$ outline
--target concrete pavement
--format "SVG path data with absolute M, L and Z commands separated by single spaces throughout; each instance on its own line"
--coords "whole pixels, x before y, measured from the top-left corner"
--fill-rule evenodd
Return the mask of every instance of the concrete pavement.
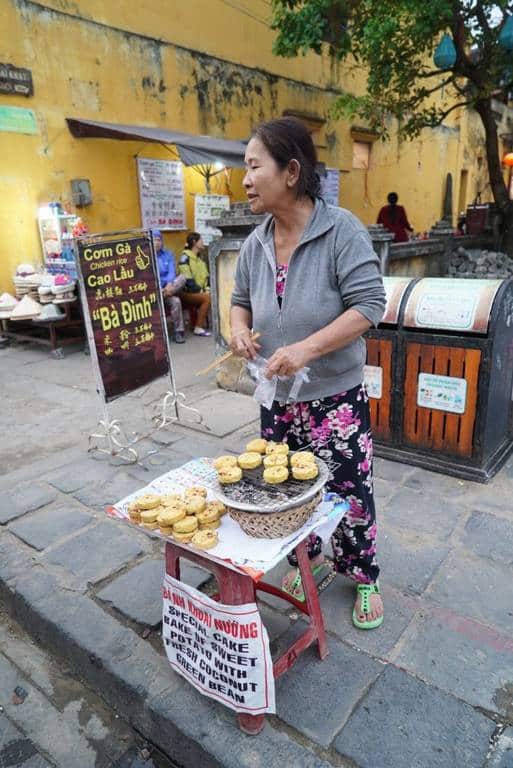
M 0 767 L 5 768 L 55 768 L 64 765 L 68 768 L 173 768 L 174 764 L 165 760 L 145 742 L 110 708 L 93 692 L 74 678 L 71 670 L 28 638 L 15 622 L 0 611 L 0 758 Z
M 368 768 L 513 768 L 513 459 L 487 487 L 380 459 L 376 460 L 375 481 L 380 530 L 379 547 L 386 618 L 382 628 L 366 633 L 353 629 L 350 619 L 354 590 L 350 582 L 337 578 L 320 597 L 329 634 L 330 656 L 322 664 L 311 650 L 277 684 L 277 715 L 269 718 L 264 732 L 254 739 L 239 732 L 233 713 L 200 695 L 170 670 L 159 639 L 162 545 L 104 516 L 105 506 L 189 458 L 239 449 L 256 430 L 256 409 L 251 398 L 216 392 L 212 378 L 198 381 L 192 374 L 213 355 L 211 341 L 191 339 L 177 351 L 177 375 L 190 401 L 195 400 L 211 419 L 211 434 L 176 426 L 144 441 L 142 466 L 114 466 L 85 454 L 85 433 L 94 427 L 97 411 L 88 359 L 79 353 L 54 361 L 43 351 L 19 346 L 0 351 L 0 383 L 2 387 L 0 505 L 0 600 L 38 643 L 64 662 L 128 722 L 181 766 L 340 766 Z M 299 628 L 303 620 L 274 598 L 263 595 L 262 613 L 276 653 Z M 157 383 L 148 391 L 117 402 L 130 430 L 140 428 L 163 384 Z M 184 578 L 198 587 L 208 582 L 209 573 L 190 567 Z M 272 575 L 277 582 L 286 566 L 280 566 Z

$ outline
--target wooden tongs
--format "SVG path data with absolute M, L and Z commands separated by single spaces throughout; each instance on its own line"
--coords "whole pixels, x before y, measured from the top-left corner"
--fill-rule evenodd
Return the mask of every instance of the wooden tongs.
M 235 354 L 232 350 L 215 359 L 213 362 L 203 369 L 196 372 L 195 376 L 203 375 L 209 372 L 215 368 L 219 366 Z M 251 340 L 253 341 L 257 340 L 261 334 L 257 332 L 251 335 Z

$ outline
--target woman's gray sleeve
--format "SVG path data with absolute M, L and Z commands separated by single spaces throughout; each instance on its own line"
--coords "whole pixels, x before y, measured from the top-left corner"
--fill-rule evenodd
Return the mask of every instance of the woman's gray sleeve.
M 345 309 L 354 309 L 361 313 L 373 326 L 377 326 L 383 317 L 386 304 L 386 297 L 380 267 L 379 259 L 372 246 L 372 242 L 366 231 L 360 231 L 351 237 L 343 246 L 336 258 L 337 279 Z
M 247 262 L 247 250 L 244 243 L 237 259 L 235 275 L 235 283 L 231 298 L 231 306 L 240 306 L 251 311 L 249 271 L 249 266 Z

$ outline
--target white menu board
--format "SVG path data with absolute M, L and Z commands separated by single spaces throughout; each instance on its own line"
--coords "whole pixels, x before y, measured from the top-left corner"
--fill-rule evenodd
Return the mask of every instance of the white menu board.
M 202 240 L 206 246 L 217 236 L 221 236 L 221 230 L 210 226 L 206 223 L 208 219 L 217 217 L 224 211 L 230 209 L 230 198 L 225 195 L 209 195 L 195 194 L 195 230 L 202 235 Z
M 321 195 L 327 204 L 339 207 L 340 174 L 339 169 L 327 168 L 325 177 L 321 177 Z
M 183 173 L 183 164 L 179 161 L 171 161 L 137 157 L 137 166 L 142 228 L 147 229 L 174 230 L 183 230 L 187 228 L 186 224 Z

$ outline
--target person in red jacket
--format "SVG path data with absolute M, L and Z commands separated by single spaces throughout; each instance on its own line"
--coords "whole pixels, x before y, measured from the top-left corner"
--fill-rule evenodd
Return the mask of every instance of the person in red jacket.
M 413 229 L 409 223 L 405 209 L 403 206 L 397 204 L 398 200 L 398 196 L 396 192 L 392 192 L 387 195 L 388 205 L 382 207 L 378 215 L 377 223 L 382 225 L 388 230 L 393 233 L 395 242 L 405 242 L 409 240 L 407 231 L 413 232 Z

